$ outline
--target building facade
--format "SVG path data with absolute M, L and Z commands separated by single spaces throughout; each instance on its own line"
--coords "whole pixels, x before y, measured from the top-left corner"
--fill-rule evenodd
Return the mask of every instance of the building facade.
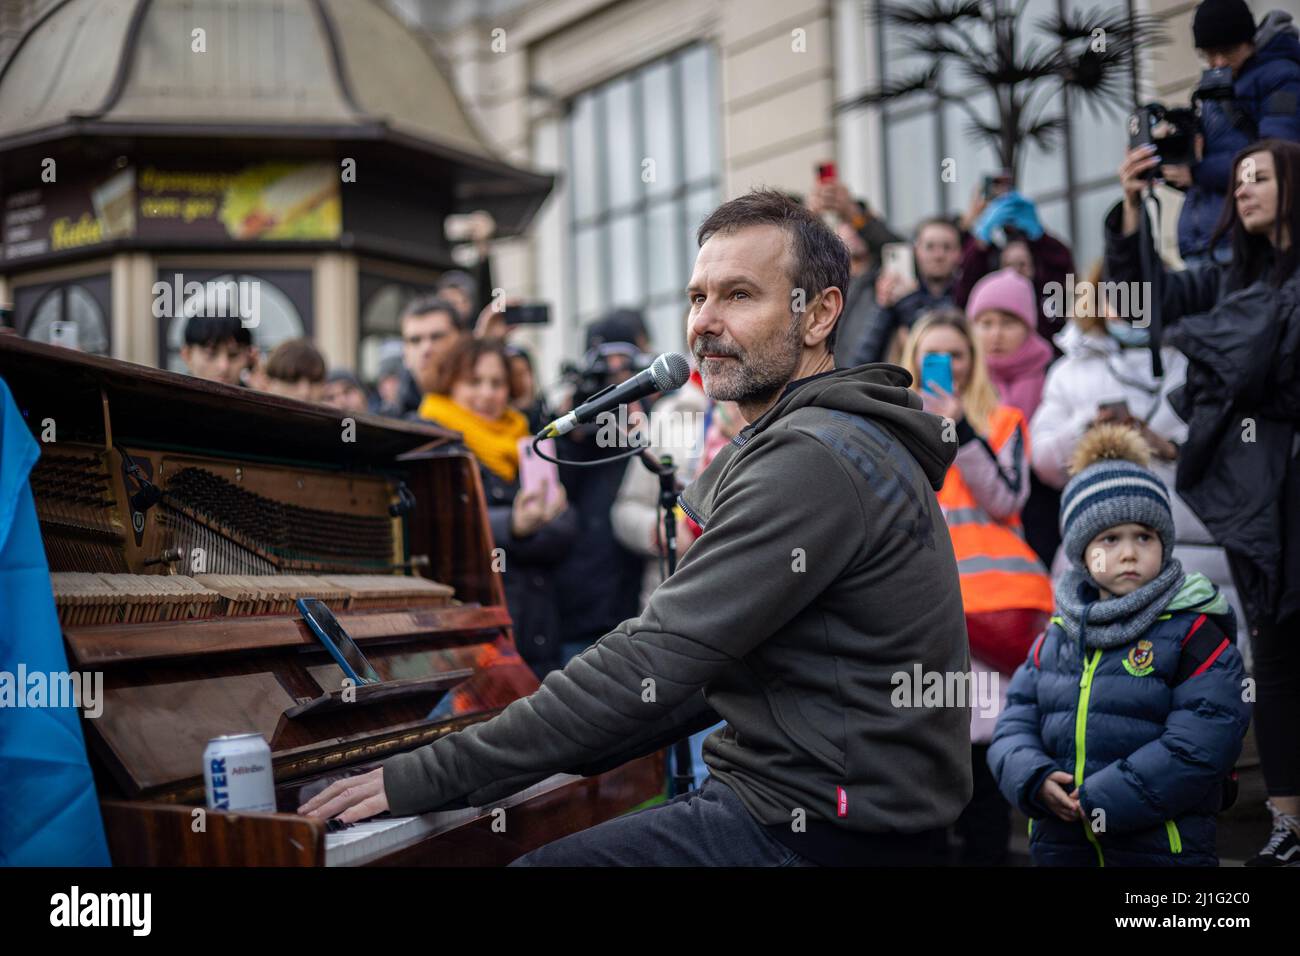
M 386 0 L 449 79 L 483 148 L 515 167 L 555 174 L 555 186 L 526 231 L 494 242 L 494 284 L 505 297 L 550 302 L 552 325 L 517 331 L 518 340 L 533 347 L 543 384 L 564 361 L 581 358 L 584 325 L 611 308 L 629 306 L 645 311 L 655 351 L 685 347 L 685 286 L 695 252 L 695 226 L 719 202 L 760 184 L 804 194 L 820 162 L 835 161 L 839 177 L 904 235 L 924 215 L 959 213 L 996 161 L 992 151 L 966 133 L 962 108 L 917 96 L 885 106 L 836 112 L 835 105 L 916 64 L 873 16 L 878 0 L 483 0 Z M 1021 188 L 1037 202 L 1046 227 L 1072 245 L 1081 272 L 1101 253 L 1100 218 L 1118 194 L 1114 179 L 1125 142 L 1122 114 L 1095 115 L 1079 103 L 1061 104 L 1068 123 L 1062 142 L 1047 152 L 1031 146 L 1021 164 Z M 361 361 L 374 341 L 392 333 L 401 299 L 428 285 L 446 263 L 391 260 L 368 272 L 355 250 L 320 250 L 287 270 L 307 271 L 312 292 L 307 328 L 334 361 Z M 1146 56 L 1136 75 L 1141 99 L 1185 104 L 1201 69 L 1190 40 L 1194 0 L 1115 0 L 1101 5 L 1161 16 L 1172 42 Z M 22 32 L 13 24 L 51 6 L 30 0 L 0 0 L 0 44 Z M 166 358 L 155 329 L 138 341 L 110 337 L 112 353 L 153 363 Z M 105 273 L 135 290 L 159 265 L 127 256 L 106 263 Z M 247 256 L 216 252 L 190 265 L 219 275 L 247 268 Z M 1028 0 L 1023 22 L 1032 23 L 1054 11 L 1100 5 L 1076 0 Z M 61 274 L 54 266 L 45 275 L 0 283 L 0 300 L 14 302 L 40 280 L 57 283 Z M 1167 234 L 1177 219 L 1178 194 L 1169 190 L 1163 207 Z M 358 56 L 348 64 L 355 77 L 374 70 L 374 62 Z M 118 282 L 108 291 L 87 288 L 86 296 L 122 297 Z M 1257 17 L 1272 6 L 1296 6 L 1296 0 L 1255 3 Z M 284 6 L 293 0 L 238 0 L 256 7 Z M 987 117 L 989 104 L 972 96 L 967 106 Z M 940 175 L 947 160 L 956 176 Z
M 656 351 L 684 347 L 685 284 L 695 247 L 693 231 L 712 205 L 761 184 L 802 194 L 812 186 L 816 164 L 834 160 L 840 177 L 903 235 L 925 215 L 959 213 L 997 161 L 992 150 L 966 133 L 962 108 L 919 95 L 881 107 L 836 112 L 835 105 L 916 65 L 874 17 L 878 0 L 615 0 L 501 0 L 481 3 L 396 0 L 395 7 L 429 39 L 485 136 L 514 161 L 560 172 L 556 188 L 529 236 L 497 246 L 497 277 L 510 294 L 551 301 L 556 320 L 551 329 L 529 334 L 547 370 L 581 355 L 582 325 L 611 307 L 630 306 L 645 310 Z M 1101 254 L 1101 217 L 1118 196 L 1116 173 L 1126 143 L 1123 112 L 1095 113 L 1082 103 L 1062 104 L 1069 121 L 1061 142 L 1048 151 L 1031 146 L 1021 163 L 1020 188 L 1038 203 L 1044 226 L 1073 246 L 1081 272 Z M 1102 5 L 1161 17 L 1171 42 L 1146 54 L 1137 72 L 1140 100 L 1186 103 L 1202 68 L 1190 39 L 1195 0 L 1119 0 Z M 1058 10 L 1096 8 L 1097 2 L 1029 0 L 1022 21 L 1031 24 Z M 1172 238 L 1181 194 L 1163 189 L 1165 232 Z M 990 103 L 971 96 L 970 105 L 988 119 Z M 947 159 L 956 176 L 940 175 Z

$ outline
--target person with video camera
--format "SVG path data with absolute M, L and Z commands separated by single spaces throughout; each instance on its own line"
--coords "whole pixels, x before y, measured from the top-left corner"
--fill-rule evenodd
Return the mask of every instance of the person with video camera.
M 615 533 L 613 512 L 625 468 L 560 466 L 560 476 L 580 516 L 574 546 L 557 569 L 556 583 L 561 614 L 561 665 L 624 620 L 637 614 L 644 566 L 640 555 L 624 546 Z M 575 394 L 556 411 L 566 413 L 609 385 L 619 384 L 649 365 L 649 340 L 641 312 L 618 307 L 589 325 L 586 331 L 587 349 L 582 368 L 568 372 Z M 556 440 L 556 456 L 564 461 L 593 462 L 613 456 L 621 449 L 607 447 L 608 431 L 599 424 L 581 425 Z M 644 409 L 638 401 L 627 406 L 629 425 Z
M 1106 278 L 1122 283 L 1154 282 L 1159 291 L 1160 323 L 1168 326 L 1162 340 L 1188 357 L 1186 384 L 1169 397 L 1174 410 L 1188 425 L 1188 438 L 1177 450 L 1176 490 L 1227 553 L 1251 635 L 1256 686 L 1255 731 L 1275 828 L 1266 846 L 1246 865 L 1271 866 L 1300 863 L 1300 642 L 1296 638 L 1300 628 L 1300 144 L 1267 139 L 1239 151 L 1230 167 L 1234 191 L 1214 235 L 1231 238 L 1232 266 L 1207 265 L 1186 271 L 1166 271 L 1152 249 L 1140 250 L 1141 197 L 1149 174 L 1160 162 L 1152 145 L 1130 148 L 1119 170 L 1125 198 L 1106 218 Z M 1145 315 L 1122 315 L 1137 335 L 1149 334 Z M 1143 275 L 1143 261 L 1154 263 L 1160 275 Z
M 1199 55 L 1208 66 L 1193 97 L 1198 104 L 1199 121 L 1190 119 L 1179 149 L 1184 155 L 1162 156 L 1161 175 L 1166 183 L 1187 192 L 1178 221 L 1179 253 L 1189 268 L 1212 260 L 1226 265 L 1231 250 L 1227 242 L 1210 242 L 1226 196 L 1234 188 L 1229 176 L 1233 156 L 1251 142 L 1271 137 L 1300 143 L 1300 41 L 1290 13 L 1270 11 L 1257 26 L 1245 0 L 1204 0 L 1195 10 L 1192 35 Z

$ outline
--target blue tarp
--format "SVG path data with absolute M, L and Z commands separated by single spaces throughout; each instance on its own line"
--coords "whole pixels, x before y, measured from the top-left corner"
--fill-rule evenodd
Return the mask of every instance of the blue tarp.
M 88 762 L 77 710 L 72 707 L 28 707 L 0 706 L 0 866 L 108 866 L 110 861 L 97 798 Z M 40 453 L 5 382 L 0 378 L 0 679 L 17 680 L 20 663 L 27 673 L 63 674 L 68 668 L 28 476 Z

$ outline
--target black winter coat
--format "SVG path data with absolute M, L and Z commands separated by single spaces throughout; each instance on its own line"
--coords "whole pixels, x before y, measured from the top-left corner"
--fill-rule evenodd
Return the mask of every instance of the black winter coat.
M 1189 360 L 1186 384 L 1170 395 L 1171 406 L 1188 424 L 1190 434 L 1178 457 L 1176 490 L 1225 549 L 1252 628 L 1300 613 L 1300 387 L 1300 270 L 1277 287 L 1263 280 L 1235 289 L 1226 269 L 1212 265 L 1193 270 L 1163 273 L 1161 322 L 1169 326 L 1164 342 L 1184 353 Z M 1119 205 L 1106 218 L 1106 278 L 1125 282 L 1141 280 L 1138 235 L 1121 237 Z
M 626 464 L 594 467 L 559 467 L 571 507 L 576 508 L 578 521 L 574 544 L 555 572 L 564 643 L 588 645 L 627 620 L 640 614 L 640 594 L 645 565 L 644 558 L 622 546 L 614 533 L 611 514 L 626 468 Z M 592 427 L 582 427 L 556 441 L 557 456 L 563 460 L 592 461 L 610 457 L 619 450 L 598 447 Z
M 577 533 L 578 518 L 572 505 L 534 534 L 525 538 L 515 538 L 510 529 L 512 505 L 519 488 L 518 482 L 508 482 L 490 470 L 480 466 L 494 547 L 503 549 L 505 565 L 503 582 L 517 649 L 540 679 L 560 665 L 560 609 L 555 582 L 555 569 L 568 553 Z

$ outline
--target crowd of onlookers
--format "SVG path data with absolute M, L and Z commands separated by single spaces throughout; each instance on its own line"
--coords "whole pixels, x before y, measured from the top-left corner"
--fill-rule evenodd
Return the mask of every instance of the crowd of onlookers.
M 1061 492 L 1080 444 L 1100 425 L 1122 425 L 1139 438 L 1171 500 L 1176 558 L 1217 586 L 1237 611 L 1238 639 L 1257 682 L 1256 735 L 1275 823 L 1263 862 L 1300 861 L 1300 346 L 1300 106 L 1300 41 L 1288 15 L 1271 12 L 1258 26 L 1241 0 L 1206 0 L 1195 18 L 1196 45 L 1209 66 L 1232 69 L 1238 106 L 1203 103 L 1198 161 L 1185 167 L 1163 164 L 1155 146 L 1129 150 L 1119 174 L 1125 198 L 1105 218 L 1105 260 L 1077 264 L 1068 245 L 1045 229 L 1033 202 L 1017 190 L 1008 172 L 992 177 L 959 218 L 925 218 L 906 244 L 874 210 L 835 179 L 817 181 L 801 201 L 832 225 L 849 250 L 850 272 L 834 350 L 838 367 L 886 361 L 907 367 L 927 409 L 951 421 L 958 452 L 939 495 L 958 563 L 974 670 L 1010 679 L 1053 613 L 1053 583 L 1069 570 L 1061 550 Z M 505 583 L 519 651 L 541 676 L 639 610 L 664 573 L 658 478 L 636 460 L 605 468 L 560 468 L 560 487 L 520 489 L 520 443 L 572 403 L 574 390 L 543 396 L 529 352 L 509 343 L 510 325 L 482 293 L 491 288 L 485 260 L 478 279 L 458 271 L 401 314 L 401 354 L 386 357 L 371 389 L 348 370 L 331 370 L 307 340 L 285 341 L 260 361 L 238 320 L 195 318 L 186 330 L 183 358 L 194 374 L 360 412 L 431 420 L 459 432 L 480 463 L 494 543 L 505 551 Z M 996 721 L 976 714 L 971 721 L 976 794 L 957 825 L 966 863 L 996 864 L 1006 860 L 1010 814 L 986 761 Z M 657 415 L 692 415 L 700 428 L 671 452 L 681 481 L 689 483 L 746 424 L 733 404 L 709 400 L 696 376 L 652 407 Z M 639 313 L 619 309 L 587 329 L 585 365 L 604 384 L 625 379 L 643 364 L 651 343 Z M 1183 270 L 1167 269 L 1141 248 L 1142 190 L 1155 175 L 1186 193 L 1178 231 Z M 557 440 L 558 458 L 588 462 L 610 455 L 588 427 Z M 1149 283 L 1156 301 L 1108 296 L 1104 283 Z M 679 552 L 701 531 L 683 514 L 676 521 Z M 946 371 L 942 381 L 926 377 L 937 355 Z

